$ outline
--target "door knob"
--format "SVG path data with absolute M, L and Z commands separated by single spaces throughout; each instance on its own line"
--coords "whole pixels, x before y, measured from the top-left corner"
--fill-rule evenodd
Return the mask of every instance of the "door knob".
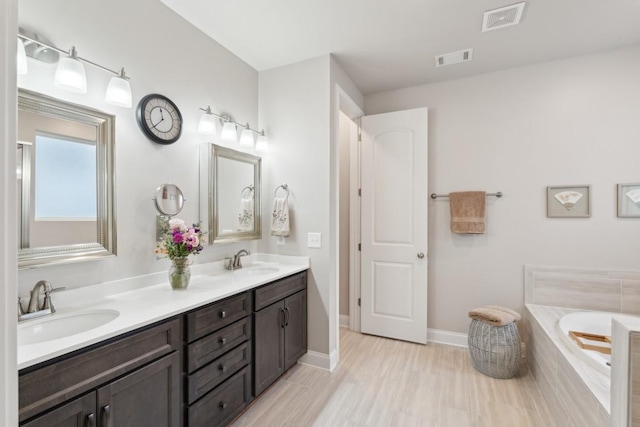
M 425 256 L 426 255 L 422 252 L 419 252 L 417 255 L 417 256 L 419 259 L 423 259 Z

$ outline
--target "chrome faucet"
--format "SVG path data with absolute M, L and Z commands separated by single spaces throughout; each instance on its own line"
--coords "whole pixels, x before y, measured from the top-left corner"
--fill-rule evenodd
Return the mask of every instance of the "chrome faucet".
M 18 297 L 18 320 L 24 320 L 55 313 L 55 309 L 52 302 L 50 294 L 55 291 L 65 289 L 63 288 L 58 288 L 54 289 L 48 281 L 40 280 L 34 286 L 30 293 L 30 299 L 25 313 L 23 310 L 20 297 Z M 44 293 L 44 299 L 42 305 L 40 305 L 40 294 L 42 289 Z
M 246 255 L 250 255 L 250 252 L 245 249 L 241 249 L 232 257 L 234 258 L 227 258 L 227 269 L 229 270 L 233 270 L 237 269 L 242 268 L 241 259 L 241 257 Z

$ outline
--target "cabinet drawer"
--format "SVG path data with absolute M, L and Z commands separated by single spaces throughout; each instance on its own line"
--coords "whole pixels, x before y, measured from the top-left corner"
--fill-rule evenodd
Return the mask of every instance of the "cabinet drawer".
M 244 410 L 250 401 L 250 366 L 247 366 L 223 383 L 215 390 L 204 397 L 188 408 L 188 427 L 211 427 L 227 425 L 231 421 Z
M 281 300 L 290 295 L 306 288 L 307 282 L 307 274 L 306 271 L 283 279 L 279 281 L 263 286 L 255 290 L 255 310 L 257 311 L 280 300 Z
M 246 342 L 235 349 L 230 351 L 203 368 L 188 376 L 187 385 L 188 404 L 190 404 L 214 388 L 241 368 L 247 365 L 251 362 L 251 342 Z
M 235 347 L 251 338 L 251 317 L 245 317 L 245 318 L 221 329 L 201 339 L 190 344 L 187 351 L 187 357 L 188 373 L 191 373 L 217 358 L 230 349 Z
M 77 396 L 158 358 L 179 349 L 181 344 L 181 326 L 180 319 L 175 319 L 103 344 L 99 344 L 88 349 L 47 362 L 46 366 L 31 368 L 21 371 L 19 375 L 19 417 L 22 421 Z
M 196 310 L 187 315 L 187 341 L 191 342 L 251 314 L 252 308 L 249 293 L 244 293 Z

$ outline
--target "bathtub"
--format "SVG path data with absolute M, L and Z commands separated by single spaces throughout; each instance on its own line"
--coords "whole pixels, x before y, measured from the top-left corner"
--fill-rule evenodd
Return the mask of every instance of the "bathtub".
M 611 373 L 610 363 L 611 361 L 611 355 L 596 351 L 581 348 L 569 335 L 569 331 L 574 331 L 600 335 L 605 335 L 611 337 L 612 333 L 611 328 L 611 320 L 613 317 L 621 319 L 638 320 L 639 316 L 628 315 L 610 312 L 574 312 L 563 316 L 557 323 L 557 327 L 561 338 L 570 349 L 579 357 L 598 371 L 610 377 Z M 591 341 L 587 343 L 605 347 L 611 347 L 608 344 Z

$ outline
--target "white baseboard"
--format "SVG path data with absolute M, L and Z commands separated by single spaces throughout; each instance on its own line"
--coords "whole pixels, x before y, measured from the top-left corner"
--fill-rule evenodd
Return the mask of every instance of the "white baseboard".
M 331 360 L 330 355 L 309 350 L 299 359 L 298 363 L 322 369 L 329 371 L 331 368 Z
M 440 330 L 432 329 L 427 329 L 427 338 L 428 342 L 440 343 L 443 344 L 461 347 L 468 347 L 468 335 L 463 333 L 459 333 Z
M 349 315 L 344 315 L 340 314 L 339 317 L 339 326 L 342 327 L 349 327 L 349 322 L 350 320 Z

